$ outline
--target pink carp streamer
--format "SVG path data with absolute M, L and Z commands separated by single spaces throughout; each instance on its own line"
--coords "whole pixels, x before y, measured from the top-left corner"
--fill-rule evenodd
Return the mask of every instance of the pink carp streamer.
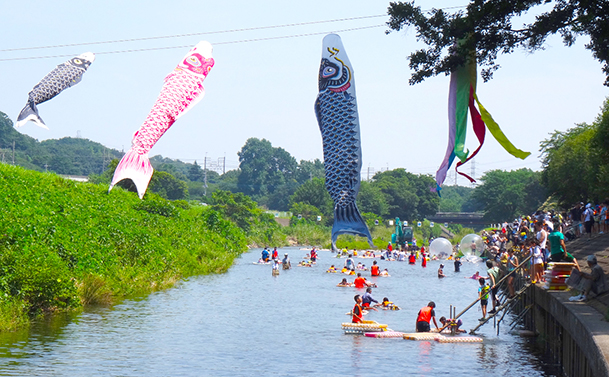
M 189 52 L 173 71 L 165 79 L 161 92 L 142 126 L 134 134 L 131 148 L 122 158 L 115 171 L 109 190 L 120 181 L 124 179 L 130 179 L 134 182 L 141 200 L 145 193 L 153 173 L 153 169 L 148 158 L 148 153 L 155 144 L 177 119 L 183 115 L 202 99 L 205 93 L 203 82 L 214 64 L 212 56 L 212 47 L 210 43 L 203 41 L 192 48 Z
M 440 194 L 441 187 L 446 178 L 447 172 L 456 157 L 460 159 L 455 168 L 459 174 L 467 178 L 472 182 L 476 182 L 473 178 L 459 171 L 458 168 L 476 156 L 484 143 L 487 127 L 489 131 L 506 151 L 517 158 L 524 159 L 531 154 L 515 147 L 508 139 L 489 113 L 480 102 L 476 94 L 476 63 L 469 63 L 451 72 L 448 113 L 449 117 L 449 138 L 447 150 L 443 161 L 436 174 L 437 187 L 431 191 L 436 191 Z M 469 108 L 473 129 L 479 143 L 477 149 L 471 154 L 464 148 L 467 124 L 467 112 Z M 476 104 L 480 110 L 476 109 Z

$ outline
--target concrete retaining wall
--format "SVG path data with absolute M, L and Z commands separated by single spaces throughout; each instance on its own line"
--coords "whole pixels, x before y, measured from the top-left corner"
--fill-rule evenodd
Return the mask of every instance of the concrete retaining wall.
M 562 365 L 565 375 L 569 377 L 609 377 L 609 324 L 595 308 L 582 302 L 572 302 L 567 299 L 572 295 L 568 292 L 560 292 L 546 291 L 532 284 L 523 300 L 534 305 L 524 320 L 527 328 L 538 332 L 540 340 L 554 360 Z

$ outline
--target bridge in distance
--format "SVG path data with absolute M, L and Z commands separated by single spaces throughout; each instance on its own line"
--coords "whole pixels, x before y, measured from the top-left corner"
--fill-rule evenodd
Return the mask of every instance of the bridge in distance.
M 483 213 L 477 212 L 437 212 L 435 215 L 428 217 L 428 220 L 438 223 L 448 223 L 468 225 L 484 225 L 488 223 L 483 220 Z

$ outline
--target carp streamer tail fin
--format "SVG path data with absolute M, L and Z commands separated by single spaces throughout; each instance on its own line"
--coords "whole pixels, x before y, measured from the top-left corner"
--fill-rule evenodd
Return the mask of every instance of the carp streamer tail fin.
M 142 199 L 146 191 L 151 178 L 153 174 L 153 170 L 147 154 L 139 154 L 130 149 L 122 158 L 115 170 L 113 178 L 108 191 L 110 191 L 119 181 L 126 179 L 131 179 L 135 185 L 140 199 Z
M 372 238 L 369 230 L 357 207 L 355 202 L 354 202 L 344 207 L 335 206 L 334 211 L 334 221 L 332 231 L 332 246 L 335 251 L 336 249 L 336 240 L 339 234 L 350 234 L 368 238 L 369 245 L 373 248 L 376 248 L 372 242 Z
M 29 121 L 33 121 L 37 125 L 43 128 L 48 130 L 48 128 L 40 117 L 36 106 L 34 102 L 29 101 L 25 107 L 22 110 L 19 115 L 15 124 L 15 128 L 19 128 L 25 124 Z

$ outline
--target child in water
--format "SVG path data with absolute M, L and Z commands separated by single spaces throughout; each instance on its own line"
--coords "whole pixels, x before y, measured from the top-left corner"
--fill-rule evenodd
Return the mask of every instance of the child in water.
M 453 319 L 445 319 L 447 318 L 443 316 L 438 320 L 444 325 L 440 328 L 438 332 L 442 332 L 445 329 L 451 326 L 454 321 L 454 326 L 456 327 L 455 332 L 458 333 L 466 333 L 466 330 L 460 329 L 462 325 L 462 321 L 458 318 L 455 322 Z
M 352 283 L 349 283 L 346 278 L 341 279 L 343 280 L 336 286 L 343 287 L 348 287 L 352 286 Z
M 384 269 L 380 274 L 380 276 L 387 277 L 389 277 L 390 276 L 388 272 L 388 269 Z
M 394 303 L 390 301 L 389 300 L 387 297 L 384 297 L 382 302 L 381 304 L 384 310 L 400 310 L 400 308 L 398 306 L 394 305 Z

